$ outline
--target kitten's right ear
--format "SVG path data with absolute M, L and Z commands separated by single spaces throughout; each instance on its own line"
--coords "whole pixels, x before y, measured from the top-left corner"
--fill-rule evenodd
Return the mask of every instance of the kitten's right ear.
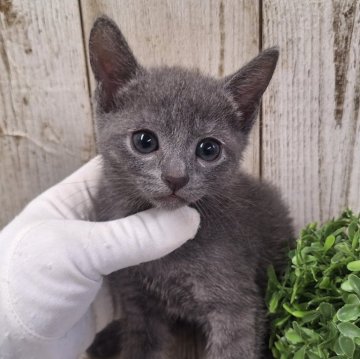
M 255 119 L 261 98 L 271 79 L 276 66 L 279 55 L 279 50 L 275 47 L 263 51 L 246 65 L 234 74 L 226 78 L 225 79 L 225 88 L 230 94 L 234 102 L 241 114 L 240 128 L 246 135 L 250 131 Z
M 103 111 L 110 112 L 114 106 L 114 97 L 118 90 L 125 85 L 134 76 L 139 68 L 139 66 L 124 37 L 118 27 L 111 19 L 106 16 L 100 16 L 95 22 L 90 33 L 89 46 L 90 62 L 95 78 L 98 83 L 98 104 Z

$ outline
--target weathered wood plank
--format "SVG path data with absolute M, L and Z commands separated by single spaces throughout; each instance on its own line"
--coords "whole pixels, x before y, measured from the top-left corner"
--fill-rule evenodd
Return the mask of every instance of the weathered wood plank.
M 106 14 L 115 20 L 123 32 L 135 54 L 142 64 L 149 66 L 164 64 L 171 65 L 181 65 L 187 67 L 199 69 L 205 73 L 221 77 L 232 73 L 258 53 L 259 45 L 259 10 L 257 1 L 235 0 L 222 1 L 218 0 L 204 1 L 194 1 L 190 0 L 174 1 L 158 0 L 154 1 L 140 0 L 81 0 L 85 32 L 87 38 L 92 25 L 95 18 L 101 14 Z M 258 124 L 253 131 L 251 142 L 245 158 L 245 167 L 255 175 L 259 175 L 259 129 Z
M 79 6 L 77 0 L 61 1 L 20 1 L 0 0 L 0 197 L 1 201 L 0 228 L 9 220 L 34 196 L 78 167 L 94 153 L 92 121 L 81 28 Z
M 281 51 L 279 65 L 270 87 L 265 96 L 263 103 L 263 115 L 262 172 L 264 177 L 279 185 L 287 201 L 290 205 L 298 229 L 307 222 L 317 220 L 323 221 L 337 215 L 346 205 L 360 211 L 360 119 L 359 114 L 360 90 L 360 2 L 355 0 L 311 1 L 263 0 L 263 39 L 264 47 L 279 44 Z

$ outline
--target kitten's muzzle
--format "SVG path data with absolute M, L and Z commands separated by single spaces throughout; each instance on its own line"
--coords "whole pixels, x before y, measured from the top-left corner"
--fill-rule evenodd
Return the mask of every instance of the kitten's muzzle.
M 189 181 L 189 177 L 188 175 L 180 176 L 177 177 L 164 174 L 163 175 L 162 173 L 161 178 L 166 185 L 172 190 L 173 194 L 177 191 L 184 187 Z
M 173 209 L 178 208 L 185 205 L 188 205 L 188 201 L 181 197 L 173 193 L 173 194 L 153 198 L 153 199 L 155 206 L 169 209 Z

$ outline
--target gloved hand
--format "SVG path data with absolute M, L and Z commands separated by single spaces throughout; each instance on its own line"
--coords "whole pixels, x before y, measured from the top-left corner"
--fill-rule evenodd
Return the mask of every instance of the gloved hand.
M 101 158 L 97 157 L 62 182 L 45 192 L 29 204 L 0 234 L 0 359 L 76 359 L 90 345 L 95 335 L 113 319 L 113 306 L 103 276 L 120 269 L 162 257 L 180 246 L 195 235 L 199 225 L 199 214 L 188 206 L 171 212 L 157 209 L 151 209 L 119 220 L 107 222 L 88 222 L 92 214 L 92 199 L 96 192 L 96 185 L 99 179 Z

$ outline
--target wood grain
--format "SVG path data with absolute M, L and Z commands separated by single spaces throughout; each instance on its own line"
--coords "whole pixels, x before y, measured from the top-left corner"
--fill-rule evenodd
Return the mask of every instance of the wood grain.
M 346 206 L 350 206 L 355 210 L 360 211 L 360 119 L 359 115 L 360 57 L 360 2 L 355 0 L 344 0 L 329 1 L 325 0 L 311 1 L 263 0 L 263 46 L 280 45 L 281 54 L 279 65 L 270 87 L 265 96 L 263 103 L 262 170 L 263 176 L 279 186 L 286 200 L 290 205 L 297 229 L 310 221 L 324 221 L 339 214 Z
M 198 69 L 205 73 L 220 77 L 231 74 L 258 53 L 259 47 L 259 9 L 257 1 L 235 0 L 222 1 L 218 0 L 201 1 L 185 0 L 179 1 L 157 0 L 81 0 L 85 33 L 87 38 L 95 18 L 101 14 L 106 14 L 116 21 L 126 38 L 135 55 L 141 63 L 147 66 L 164 65 L 180 65 L 190 68 Z M 259 176 L 259 128 L 257 124 L 252 133 L 251 141 L 246 154 L 244 164 L 245 168 L 255 175 Z
M 80 19 L 79 6 L 77 0 L 57 1 L 20 1 L 0 0 L 0 197 L 1 201 L 0 228 L 4 225 L 31 199 L 43 190 L 53 184 L 78 167 L 94 153 L 92 121 Z
M 94 87 L 92 77 L 88 72 L 86 54 L 89 31 L 95 18 L 104 13 L 113 18 L 119 25 L 140 62 L 147 66 L 162 65 L 184 65 L 218 77 L 231 74 L 258 53 L 260 45 L 264 48 L 279 44 L 281 52 L 278 68 L 263 101 L 261 135 L 258 124 L 254 129 L 244 165 L 247 170 L 278 185 L 291 208 L 297 229 L 310 221 L 324 221 L 348 206 L 360 212 L 360 2 L 356 0 L 216 0 L 200 1 L 188 0 L 67 0 L 37 1 L 0 0 L 0 198 L 2 206 L 0 213 L 0 228 L 10 220 L 31 198 L 75 169 L 95 153 L 89 89 Z M 181 356 L 195 357 L 194 353 Z

